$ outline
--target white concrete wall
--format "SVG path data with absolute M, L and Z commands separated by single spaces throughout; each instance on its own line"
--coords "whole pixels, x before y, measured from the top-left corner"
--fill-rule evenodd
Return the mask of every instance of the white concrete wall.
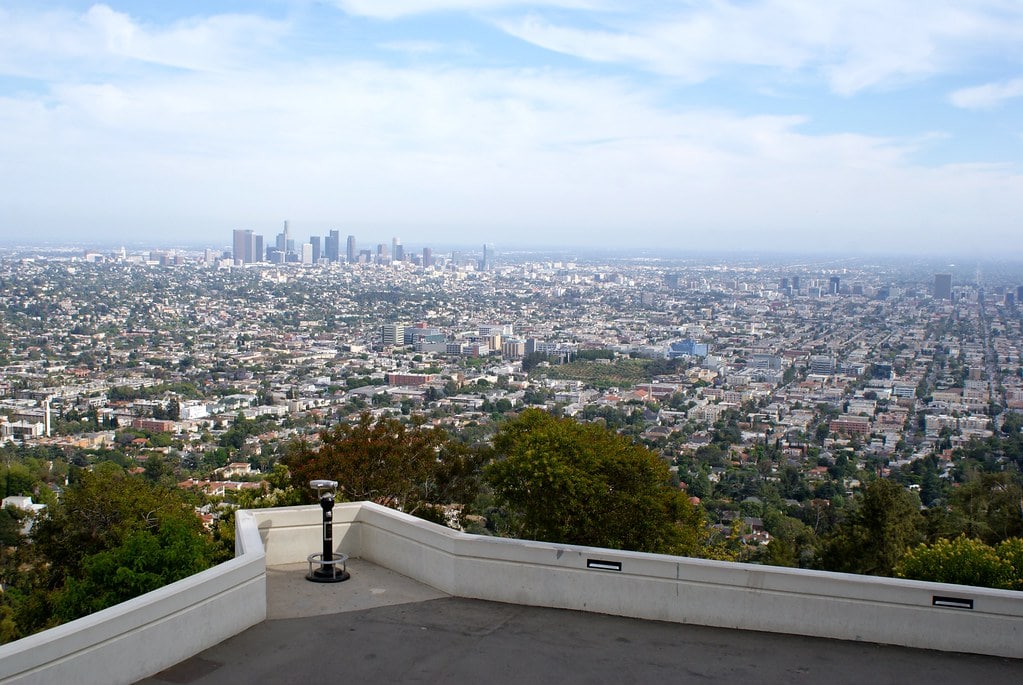
M 240 511 L 235 559 L 118 605 L 74 621 L 0 647 L 0 683 L 52 685 L 59 683 L 108 685 L 116 683 L 131 683 L 167 668 L 266 619 L 266 586 L 263 548 L 250 514 Z
M 258 529 L 258 534 L 264 547 L 267 567 L 305 561 L 309 554 L 322 551 L 322 508 L 316 505 L 249 510 Z M 344 550 L 353 556 L 359 556 L 347 550 L 360 550 L 359 535 L 362 528 L 352 525 L 361 508 L 358 504 L 335 505 L 333 512 L 332 536 L 335 550 Z
M 969 587 L 740 564 L 467 535 L 370 503 L 354 503 L 335 506 L 333 534 L 336 550 L 371 561 L 453 595 L 528 605 L 564 608 L 657 620 L 825 637 L 1023 658 L 1023 593 Z M 321 550 L 321 509 L 315 506 L 237 512 L 236 559 L 122 604 L 19 641 L 0 646 L 0 683 L 126 684 L 158 672 L 266 619 L 265 566 L 305 561 L 309 553 Z M 932 607 L 934 595 L 973 600 L 973 610 Z M 588 569 L 587 560 L 619 563 L 621 571 Z
M 335 548 L 401 573 L 453 595 L 529 605 L 563 608 L 650 619 L 1023 658 L 1023 593 L 980 588 L 617 551 L 466 535 L 369 503 L 339 505 L 335 510 Z M 267 544 L 267 556 L 283 563 L 303 560 L 320 542 L 319 509 L 253 511 Z M 973 610 L 932 606 L 935 595 L 973 600 Z M 588 559 L 620 562 L 621 571 L 587 569 Z M 269 523 L 286 520 L 286 535 L 278 535 Z M 300 516 L 310 516 L 303 528 Z

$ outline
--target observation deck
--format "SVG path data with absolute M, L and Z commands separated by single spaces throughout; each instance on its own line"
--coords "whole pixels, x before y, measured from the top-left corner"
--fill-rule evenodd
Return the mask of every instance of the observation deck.
M 321 546 L 320 506 L 238 511 L 235 559 L 159 590 L 51 630 L 0 647 L 0 683 L 206 683 L 418 680 L 432 682 L 639 682 L 668 677 L 674 682 L 954 682 L 1017 683 L 1023 681 L 1023 593 L 960 586 L 733 563 L 467 535 L 369 503 L 339 504 L 334 511 L 334 548 L 349 555 L 350 580 L 333 585 L 306 582 L 307 555 Z

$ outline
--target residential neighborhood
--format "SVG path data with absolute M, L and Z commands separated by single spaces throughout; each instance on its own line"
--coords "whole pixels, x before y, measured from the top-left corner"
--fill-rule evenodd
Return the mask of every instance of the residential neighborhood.
M 482 260 L 468 252 L 421 259 L 363 256 L 353 264 L 321 258 L 315 263 L 245 263 L 226 253 L 49 252 L 11 250 L 0 259 L 0 306 L 4 313 L 0 352 L 0 433 L 7 445 L 46 450 L 49 485 L 57 491 L 69 468 L 89 468 L 107 459 L 139 472 L 160 467 L 181 486 L 228 499 L 238 490 L 257 488 L 295 439 L 317 442 L 319 431 L 367 412 L 375 416 L 420 417 L 469 441 L 486 442 L 504 416 L 531 405 L 585 422 L 598 422 L 654 449 L 669 463 L 680 488 L 708 506 L 723 531 L 739 519 L 746 544 L 766 545 L 764 483 L 781 499 L 773 504 L 791 514 L 851 494 L 865 474 L 895 478 L 927 504 L 941 498 L 940 483 L 954 481 L 955 451 L 998 430 L 1007 414 L 1023 411 L 1019 290 L 1013 274 L 961 272 L 947 285 L 925 265 L 863 262 L 711 261 L 503 254 L 496 262 L 484 245 Z

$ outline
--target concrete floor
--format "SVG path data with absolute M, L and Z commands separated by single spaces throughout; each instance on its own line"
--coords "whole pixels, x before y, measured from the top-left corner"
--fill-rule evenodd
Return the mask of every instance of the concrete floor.
M 141 683 L 148 685 L 176 684 L 421 682 L 426 683 L 651 683 L 812 683 L 881 685 L 885 683 L 980 683 L 991 685 L 1023 683 L 1023 661 L 649 621 L 562 610 L 529 607 L 451 597 L 366 561 L 350 561 L 351 580 L 336 584 L 317 584 L 304 581 L 305 564 L 268 570 L 269 620 Z

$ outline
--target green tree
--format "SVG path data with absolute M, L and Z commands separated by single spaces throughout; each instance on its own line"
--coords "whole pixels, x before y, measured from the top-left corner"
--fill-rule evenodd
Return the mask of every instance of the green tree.
M 951 518 L 959 522 L 959 531 L 972 538 L 978 538 L 989 544 L 994 544 L 1002 540 L 1023 535 L 1023 489 L 1018 482 L 1016 474 L 1003 472 L 999 473 L 973 473 L 969 475 L 967 481 L 954 491 L 950 498 Z
M 202 525 L 192 506 L 179 491 L 156 486 L 142 478 L 125 475 L 115 470 L 82 471 L 79 480 L 65 491 L 60 506 L 49 512 L 48 516 L 37 523 L 33 533 L 38 547 L 51 562 L 57 580 L 75 575 L 85 557 L 118 547 L 136 530 L 157 531 L 169 521 L 179 522 L 198 536 L 203 537 Z
M 764 517 L 765 527 L 772 537 L 769 543 L 760 556 L 758 561 L 770 565 L 796 567 L 804 566 L 813 559 L 813 549 L 816 539 L 812 529 L 800 520 L 785 515 L 776 509 L 770 508 Z
M 215 563 L 215 551 L 205 538 L 183 519 L 165 521 L 158 529 L 133 530 L 117 547 L 84 557 L 80 576 L 69 577 L 61 590 L 57 592 L 53 602 L 55 615 L 63 621 L 71 620 L 127 600 L 204 570 Z
M 1004 545 L 1005 557 L 999 551 L 980 541 L 962 535 L 953 540 L 941 539 L 930 545 L 921 544 L 908 552 L 895 567 L 895 575 L 903 578 L 995 588 L 1016 589 L 1023 587 L 1023 568 L 1014 568 L 1012 551 L 1023 550 L 1023 541 L 1015 539 L 1016 545 Z
M 295 442 L 285 459 L 294 487 L 308 493 L 308 481 L 316 479 L 338 480 L 341 495 L 349 501 L 372 500 L 418 516 L 438 504 L 465 503 L 474 500 L 478 492 L 481 453 L 451 439 L 443 429 L 414 425 L 409 427 L 393 417 L 375 420 L 365 412 L 354 424 L 341 424 L 321 434 L 321 444 L 315 448 L 305 441 Z
M 32 495 L 34 489 L 38 482 L 37 478 L 33 474 L 30 468 L 24 464 L 18 463 L 14 463 L 9 466 L 5 467 L 0 470 L 0 476 L 3 480 L 3 485 L 4 497 L 14 495 Z
M 670 487 L 670 475 L 666 465 L 655 454 L 602 427 L 553 416 L 536 409 L 527 409 L 517 418 L 503 425 L 493 438 L 497 459 L 485 469 L 485 480 L 492 486 L 498 503 L 508 511 L 514 534 L 531 539 L 602 547 L 664 553 L 694 554 L 700 551 L 703 532 L 702 514 L 683 493 Z
M 59 505 L 48 510 L 48 515 L 35 524 L 31 571 L 18 586 L 23 596 L 17 607 L 18 632 L 21 636 L 52 625 L 56 619 L 69 620 L 106 607 L 208 567 L 227 556 L 221 554 L 183 493 L 154 485 L 144 478 L 129 476 L 110 462 L 104 462 L 105 468 L 81 472 L 77 480 L 66 489 Z
M 891 576 L 898 562 L 909 548 L 923 540 L 923 522 L 917 498 L 896 483 L 886 479 L 879 479 L 865 485 L 857 507 L 822 541 L 819 563 L 828 570 L 884 576 Z

